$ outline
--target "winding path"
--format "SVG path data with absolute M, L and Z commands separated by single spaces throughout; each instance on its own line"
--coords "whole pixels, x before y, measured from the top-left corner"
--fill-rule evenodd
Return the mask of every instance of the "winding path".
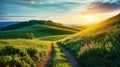
M 64 48 L 60 46 L 59 46 L 62 51 L 64 52 L 68 59 L 68 60 L 70 63 L 72 67 L 82 67 L 81 64 L 79 64 L 76 58 L 69 52 Z
M 48 55 L 45 56 L 41 63 L 36 66 L 38 67 L 50 67 L 51 62 L 53 57 L 54 50 L 53 49 L 53 45 L 51 45 L 51 50 L 50 50 Z

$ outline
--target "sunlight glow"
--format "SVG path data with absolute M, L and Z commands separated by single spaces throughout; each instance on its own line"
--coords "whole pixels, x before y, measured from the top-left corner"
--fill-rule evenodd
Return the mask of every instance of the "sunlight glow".
M 91 15 L 89 16 L 87 16 L 87 20 L 89 24 L 92 23 L 96 22 L 95 21 L 95 17 Z

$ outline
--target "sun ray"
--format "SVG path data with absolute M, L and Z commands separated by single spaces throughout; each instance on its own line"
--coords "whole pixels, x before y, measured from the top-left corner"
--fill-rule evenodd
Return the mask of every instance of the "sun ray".
M 95 17 L 91 15 L 90 15 L 88 16 L 87 17 L 87 22 L 90 24 L 95 22 Z

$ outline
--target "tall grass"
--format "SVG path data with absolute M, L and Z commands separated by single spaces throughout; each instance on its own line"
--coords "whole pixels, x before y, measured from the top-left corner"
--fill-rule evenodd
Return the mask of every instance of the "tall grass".
M 71 67 L 70 63 L 68 61 L 66 56 L 65 55 L 58 46 L 59 45 L 55 44 L 53 45 L 54 49 L 55 53 L 54 51 L 54 56 L 50 67 Z
M 105 33 L 98 36 L 93 36 L 79 37 L 75 39 L 68 40 L 65 41 L 60 43 L 62 46 L 66 47 L 66 49 L 68 49 L 73 55 L 77 57 L 79 61 L 84 65 L 82 66 L 89 67 L 119 67 L 120 65 L 120 37 L 119 39 L 120 35 L 120 31 L 118 29 L 117 31 Z M 72 40 L 72 42 L 70 41 Z
M 0 47 L 2 43 L 3 44 L 5 45 L 0 49 L 0 67 L 8 67 L 6 66 L 11 67 L 36 67 L 36 65 L 42 62 L 42 60 L 44 57 L 45 56 L 49 53 L 51 47 L 50 42 L 44 41 L 46 42 L 42 41 L 44 42 L 36 40 L 27 40 L 23 39 L 25 40 L 19 39 L 18 40 L 16 39 L 12 40 L 0 40 Z

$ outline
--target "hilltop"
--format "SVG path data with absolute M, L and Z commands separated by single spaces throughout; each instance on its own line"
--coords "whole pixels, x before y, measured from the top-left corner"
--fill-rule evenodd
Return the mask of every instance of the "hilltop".
M 112 32 L 116 30 L 120 31 L 118 30 L 120 30 L 120 14 L 117 15 L 112 17 L 107 19 L 108 20 L 105 20 L 97 24 L 90 25 L 90 26 L 85 29 L 81 31 L 76 34 L 75 34 L 71 37 L 75 38 L 73 37 L 77 37 L 80 36 L 78 37 L 91 36 L 102 36 L 106 34 L 104 33 Z
M 65 37 L 70 34 L 73 34 L 81 30 L 79 30 L 79 29 L 66 26 L 63 25 L 59 23 L 51 22 L 53 21 L 38 20 L 31 20 L 29 21 L 21 22 L 19 23 L 7 26 L 8 27 L 1 28 L 0 35 L 0 39 L 11 39 L 20 38 L 24 38 L 26 39 L 28 34 L 30 34 L 34 36 L 36 38 L 42 39 L 42 38 L 46 39 L 48 38 L 44 38 L 50 36 L 49 39 L 55 37 L 58 39 L 61 39 L 61 37 Z M 57 37 L 57 35 L 60 35 L 60 37 Z

